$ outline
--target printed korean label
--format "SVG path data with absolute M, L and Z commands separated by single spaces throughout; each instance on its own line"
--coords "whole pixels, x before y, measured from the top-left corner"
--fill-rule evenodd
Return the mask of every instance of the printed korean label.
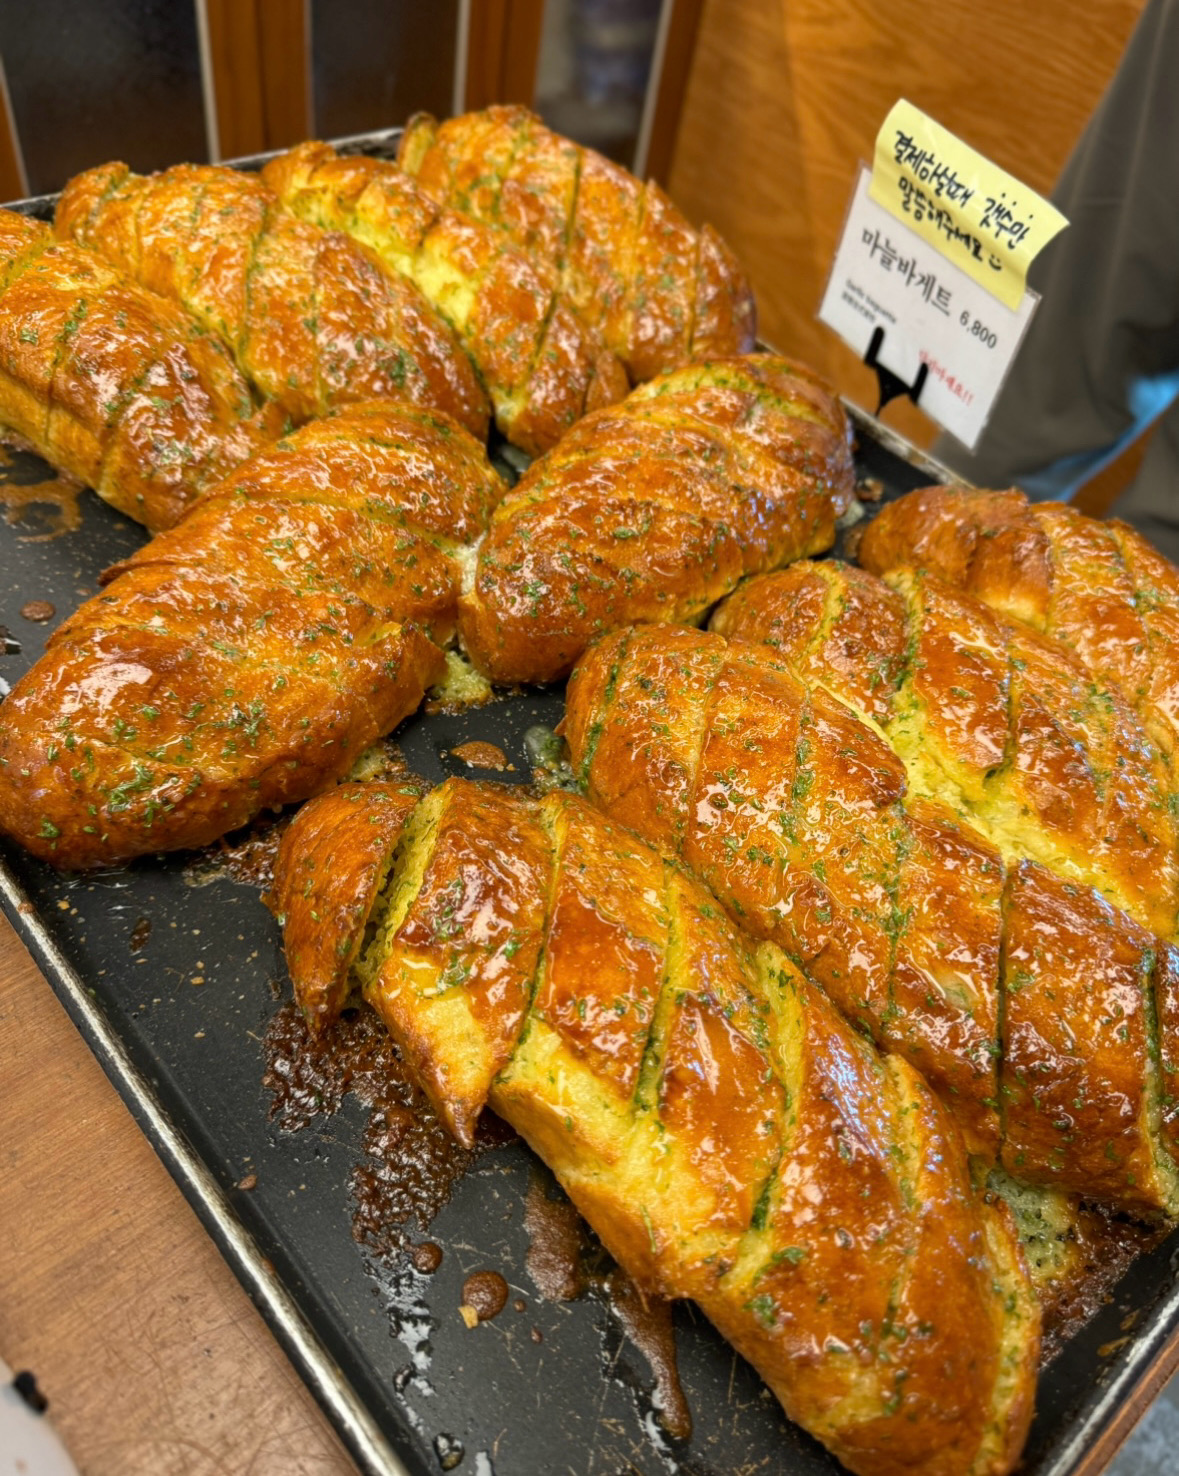
M 872 198 L 870 170 L 862 166 L 819 315 L 863 358 L 878 328 L 882 330 L 876 360 L 912 386 L 923 363 L 929 367 L 918 401 L 920 408 L 969 447 L 975 445 L 1039 300 L 1036 294 L 1026 289 L 1013 311 L 908 226 L 904 225 Z
M 877 136 L 871 186 L 872 198 L 1013 311 L 1018 309 L 1024 293 L 1028 268 L 1035 257 L 1069 222 L 1054 206 L 902 98 L 893 106 Z

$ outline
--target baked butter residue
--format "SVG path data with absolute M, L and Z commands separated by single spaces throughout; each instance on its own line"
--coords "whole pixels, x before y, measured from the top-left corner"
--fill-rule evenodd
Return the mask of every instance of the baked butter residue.
M 525 1266 L 540 1295 L 550 1301 L 575 1300 L 588 1293 L 604 1305 L 617 1329 L 646 1358 L 655 1385 L 648 1398 L 661 1430 L 677 1441 L 688 1441 L 692 1432 L 692 1415 L 679 1378 L 671 1302 L 640 1289 L 620 1267 L 613 1263 L 567 1199 L 551 1197 L 543 1171 L 534 1171 L 524 1209 L 524 1224 L 530 1240 Z M 609 1372 L 617 1368 L 617 1355 L 611 1351 L 604 1361 Z M 644 1421 L 658 1448 L 663 1444 L 653 1426 Z
M 452 713 L 491 701 L 494 695 L 490 683 L 475 669 L 466 656 L 452 649 L 445 653 L 446 667 L 441 681 L 431 689 L 425 708 L 426 713 Z
M 506 771 L 514 771 L 515 766 L 509 762 L 506 754 L 498 745 L 482 740 L 470 740 L 450 749 L 451 755 L 464 763 L 467 767 L 501 772 Z
M 29 454 L 9 446 L 0 445 L 0 504 L 4 509 L 4 521 L 18 530 L 18 535 L 25 543 L 50 541 L 77 530 L 82 524 L 80 497 L 85 488 L 76 479 L 61 475 L 39 480 L 23 481 L 17 479 L 23 469 L 21 463 L 31 461 Z M 48 524 L 44 532 L 32 531 L 37 523 Z

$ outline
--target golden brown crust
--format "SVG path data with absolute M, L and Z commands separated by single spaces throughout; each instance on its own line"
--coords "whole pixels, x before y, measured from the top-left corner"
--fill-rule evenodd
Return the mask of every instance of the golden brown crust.
M 1004 1049 L 1001 1078 L 1004 1116 L 1003 1164 L 1018 1178 L 1048 1183 L 1109 1203 L 1153 1207 L 1166 1200 L 1152 1129 L 1151 1081 L 1148 994 L 1157 941 L 1088 888 L 1074 886 L 1027 862 L 1010 873 L 1004 897 Z
M 890 1009 L 882 1031 L 882 1041 L 917 1068 L 945 1096 L 972 1152 L 995 1158 L 1000 1131 L 995 1056 L 1000 1044 L 1000 961 L 1003 932 L 1001 902 L 1005 871 L 999 852 L 947 808 L 926 800 L 909 800 L 896 899 L 898 927 L 890 985 Z
M 1175 1164 L 1179 1167 L 1179 950 L 1174 945 L 1168 944 L 1157 949 L 1148 1001 L 1154 1005 L 1153 1030 L 1156 1036 L 1159 1062 L 1159 1113 L 1158 1132 L 1164 1147 Z
M 1175 926 L 1179 887 L 1174 820 L 1169 807 L 1170 771 L 1118 687 L 1096 681 L 1069 648 L 1021 623 L 1001 619 L 980 602 L 929 577 L 897 573 L 889 578 L 908 604 L 913 650 L 908 672 L 897 697 L 889 736 L 913 767 L 940 769 L 946 789 L 933 791 L 962 804 L 1008 855 L 1023 855 L 1098 887 L 1114 902 L 1161 936 L 1170 936 Z
M 1174 734 L 1179 732 L 1179 570 L 1136 531 L 1117 519 L 1106 525 L 1115 542 L 1135 591 L 1135 606 L 1141 618 L 1147 641 L 1147 696 L 1150 705 L 1142 704 L 1140 708 L 1154 738 L 1161 744 L 1174 747 Z
M 855 709 L 879 723 L 887 723 L 904 667 L 906 641 L 904 600 L 881 581 L 851 566 L 825 562 L 800 561 L 766 578 L 745 582 L 715 610 L 708 628 L 732 639 L 747 640 L 770 647 L 809 684 L 821 683 Z
M 6 261 L 0 281 L 0 418 L 56 466 L 90 486 L 115 507 L 156 530 L 174 524 L 197 494 L 262 445 L 277 429 L 268 417 L 256 417 L 247 386 L 220 346 L 172 304 L 125 280 L 96 255 L 71 244 L 55 244 L 46 226 L 4 211 L 0 243 Z
M 398 841 L 421 793 L 416 787 L 371 783 L 345 783 L 303 805 L 285 832 L 276 857 L 272 885 L 263 898 L 283 928 L 283 942 L 298 1003 L 313 1034 L 321 1034 L 339 1014 L 353 990 L 352 970 L 370 917 Z
M 548 456 L 535 463 L 498 510 L 479 554 L 473 589 L 463 602 L 459 629 L 478 668 L 497 681 L 552 681 L 564 676 L 590 640 L 606 630 L 635 621 L 691 622 L 736 585 L 740 577 L 830 545 L 836 511 L 851 492 L 852 470 L 846 418 L 836 399 L 775 355 L 758 355 L 691 367 L 650 383 L 617 407 L 585 417 Z
M 405 1057 L 453 1134 L 468 1147 L 473 1143 L 476 1122 L 497 1077 L 510 1058 L 527 1011 L 543 933 L 551 850 L 548 835 L 504 788 L 451 783 L 428 799 L 430 845 L 412 910 L 389 920 L 364 990 L 397 1039 Z
M 392 627 L 348 676 L 374 690 L 362 706 L 332 681 L 292 669 L 286 660 L 247 664 L 241 651 L 225 656 L 182 621 L 144 626 L 113 623 L 111 607 L 98 600 L 83 607 L 91 628 L 56 642 L 6 699 L 0 735 L 0 826 L 36 855 L 63 868 L 87 868 L 154 851 L 202 846 L 245 823 L 260 811 L 302 798 L 342 775 L 374 738 L 412 712 L 442 665 L 439 650 L 412 627 Z
M 729 248 L 708 225 L 695 231 L 653 181 L 645 185 L 616 164 L 549 131 L 526 108 L 499 106 L 439 123 L 420 114 L 403 136 L 398 162 L 432 198 L 506 234 L 520 248 L 533 254 L 561 283 L 562 292 L 582 321 L 599 330 L 635 383 L 656 376 L 689 360 L 751 352 L 757 335 L 752 289 Z
M 259 177 L 222 167 L 184 165 L 147 177 L 135 176 L 122 165 L 107 165 L 71 180 L 58 202 L 57 235 L 90 246 L 142 284 L 179 303 L 230 346 L 238 364 L 259 392 L 298 422 L 345 403 L 376 396 L 397 398 L 446 412 L 479 437 L 486 435 L 488 405 L 469 361 L 451 331 L 408 279 L 387 274 L 373 257 L 347 237 L 286 216 Z
M 592 799 L 651 841 L 681 856 L 709 886 L 729 915 L 756 935 L 776 941 L 822 985 L 844 1014 L 922 1070 L 953 1111 L 974 1149 L 994 1159 L 1005 1131 L 1004 1162 L 1023 1179 L 1094 1194 L 1133 1209 L 1179 1207 L 1179 1182 L 1165 1161 L 1159 1132 L 1169 1086 L 1152 1029 L 1150 976 L 1159 944 L 1092 890 L 1018 861 L 1007 880 L 999 850 L 936 798 L 939 768 L 909 767 L 915 794 L 889 744 L 819 686 L 808 687 L 768 650 L 698 632 L 650 627 L 615 634 L 587 653 L 570 680 L 566 729 L 576 773 Z M 950 741 L 1004 750 L 1002 739 L 991 740 L 967 696 L 984 691 L 986 671 L 967 672 L 968 632 L 959 625 L 950 672 L 959 712 L 922 738 L 924 752 Z M 1059 1096 L 1105 1116 L 1075 1136 L 1051 1126 L 1064 1116 L 1050 1104 Z M 1004 1127 L 997 1065 L 1004 1045 L 1021 1076 Z M 1073 1049 L 1047 1047 L 1054 1029 L 1075 1033 Z M 920 677 L 933 683 L 938 651 L 915 644 L 929 655 Z M 755 598 L 748 594 L 738 614 L 747 629 L 754 624 Z M 1033 975 L 1028 992 L 1014 995 L 1016 969 Z M 989 637 L 973 653 L 1002 651 L 1003 640 Z M 778 602 L 770 601 L 771 629 L 782 631 Z M 1108 1173 L 1091 1161 L 1108 1150 Z
M 960 1141 L 936 1100 L 905 1063 L 878 1057 L 776 948 L 751 946 L 721 915 L 701 886 L 577 798 L 557 792 L 539 803 L 520 794 L 451 780 L 420 805 L 394 861 L 386 922 L 378 922 L 360 971 L 383 982 L 370 996 L 443 1112 L 453 1111 L 452 1078 L 466 1079 L 467 1029 L 438 1029 L 444 1004 L 455 1021 L 513 936 L 537 990 L 515 996 L 498 1071 L 485 1075 L 489 1103 L 541 1153 L 613 1253 L 642 1287 L 664 1295 L 693 1297 L 740 1352 L 751 1359 L 790 1412 L 860 1476 L 1008 1472 L 1027 1430 L 1039 1323 L 1010 1226 L 972 1191 Z M 480 813 L 472 845 L 446 817 Z M 529 870 L 505 876 L 505 860 L 526 856 Z M 471 908 L 490 925 L 470 927 Z
M 620 399 L 627 391 L 626 373 L 595 332 L 575 317 L 558 293 L 556 275 L 483 223 L 438 206 L 409 176 L 391 163 L 373 158 L 340 156 L 327 144 L 305 143 L 268 164 L 261 175 L 287 209 L 306 221 L 346 232 L 376 254 L 389 272 L 412 280 L 450 325 L 469 354 L 489 394 L 501 433 L 534 456 L 544 451 L 586 410 Z
M 771 644 L 806 681 L 818 682 L 885 728 L 918 793 L 952 804 L 1009 857 L 1028 857 L 1095 886 L 1160 936 L 1171 936 L 1179 904 L 1175 825 L 1171 811 L 1172 773 L 1120 689 L 1092 676 L 1072 650 L 935 578 L 897 570 L 884 585 L 873 575 L 834 562 L 797 565 L 743 586 L 713 617 L 715 630 Z
M 751 289 L 733 252 L 709 224 L 701 228 L 697 245 L 691 345 L 691 358 L 706 359 L 732 352 L 732 346 L 744 347 L 747 352 L 756 341 L 756 309 Z
M 1018 491 L 994 492 L 935 487 L 916 492 L 886 506 L 866 530 L 858 554 L 865 567 L 879 573 L 907 566 L 926 569 L 972 594 L 1002 614 L 1064 642 L 1095 677 L 1119 689 L 1138 712 L 1155 742 L 1171 751 L 1179 727 L 1179 571 L 1125 524 L 1096 522 L 1066 504 L 1030 504 Z
M 845 1014 L 918 1064 L 943 1093 L 980 1151 L 997 1152 L 998 900 L 1003 875 L 998 856 L 980 837 L 955 832 L 947 816 L 924 808 L 913 825 L 904 809 L 905 770 L 886 743 L 820 687 L 810 688 L 759 648 L 690 630 L 643 628 L 610 636 L 584 656 L 569 683 L 565 730 L 576 771 L 587 792 L 606 812 L 691 865 L 732 917 L 758 936 L 773 939 L 820 981 Z M 965 896 L 969 928 L 949 959 L 941 957 L 941 928 L 955 896 Z M 924 894 L 931 880 L 949 889 L 934 900 Z
M 268 808 L 302 799 L 345 775 L 360 752 L 413 711 L 444 665 L 438 641 L 453 629 L 461 573 L 442 528 L 470 534 L 488 514 L 501 484 L 465 431 L 434 413 L 389 402 L 361 407 L 293 434 L 204 498 L 182 523 L 118 565 L 106 590 L 72 615 L 52 638 L 46 653 L 6 699 L 0 724 L 0 825 L 33 852 L 63 867 L 87 867 L 151 851 L 202 846 Z

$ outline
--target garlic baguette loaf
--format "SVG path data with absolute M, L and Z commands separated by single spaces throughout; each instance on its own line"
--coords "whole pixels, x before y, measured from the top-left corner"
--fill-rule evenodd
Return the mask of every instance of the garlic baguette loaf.
M 1117 683 L 1102 676 L 1085 683 L 1079 656 L 1016 622 L 990 617 L 976 599 L 901 570 L 885 581 L 852 566 L 826 561 L 796 565 L 743 586 L 713 615 L 713 628 L 731 637 L 765 643 L 809 685 L 818 683 L 884 729 L 917 794 L 949 800 L 979 841 L 984 833 L 1012 863 L 1024 853 L 1058 868 L 1063 877 L 1091 882 L 1159 936 L 1140 935 L 1122 918 L 1113 944 L 1107 909 L 1065 883 L 1060 901 L 1070 918 L 1060 917 L 1051 944 L 1009 943 L 1008 967 L 1017 986 L 1028 982 L 1020 951 L 1059 962 L 1072 950 L 1069 977 L 1093 976 L 1090 943 L 1110 959 L 1109 947 L 1123 959 L 1121 982 L 1137 1007 L 1133 976 L 1151 974 L 1145 995 L 1147 1036 L 1158 1055 L 1160 1109 L 1157 1129 L 1173 1158 L 1179 1159 L 1179 951 L 1174 947 L 1173 870 L 1138 853 L 1148 834 L 1165 842 L 1164 812 L 1175 823 L 1176 777 L 1171 756 L 1152 754 L 1145 733 L 1136 729 Z M 1025 1044 L 1033 1056 L 1048 1042 L 1062 1045 L 1065 1058 L 1078 1054 L 1070 1020 L 1058 1018 L 1060 1001 L 1079 1011 L 1080 997 L 1068 983 L 1005 1001 L 1013 1038 L 1007 1042 L 1006 1092 L 1024 1101 L 1032 1071 L 1016 1059 Z M 1104 1020 L 1120 1021 L 1124 1003 L 1109 974 L 1088 999 L 1109 1006 Z M 1008 917 L 1027 923 L 1037 911 L 1013 906 L 1019 890 L 1009 880 Z M 1066 1132 L 1070 1131 L 1067 1091 L 1060 1098 Z M 1166 563 L 1139 539 L 1145 559 Z M 962 927 L 943 917 L 942 937 Z M 1148 618 L 1161 608 L 1161 601 L 1147 601 Z M 1002 751 L 1000 767 L 985 767 Z
M 741 588 L 713 617 L 712 628 L 730 636 L 771 643 L 781 659 L 881 725 L 916 794 L 949 804 L 1011 861 L 1028 857 L 1070 879 L 1098 887 L 1115 905 L 1164 938 L 1174 937 L 1179 906 L 1179 865 L 1176 860 L 1176 776 L 1167 756 L 1158 751 L 1118 686 L 1093 677 L 1072 651 L 1022 624 L 1002 618 L 976 599 L 953 589 L 937 578 L 899 570 L 885 581 L 836 561 L 804 562 Z
M 467 650 L 481 671 L 500 682 L 547 682 L 564 676 L 591 640 L 606 630 L 636 621 L 672 622 L 697 620 L 744 576 L 831 546 L 836 517 L 849 503 L 854 488 L 849 425 L 838 399 L 810 370 L 774 355 L 760 354 L 688 366 L 636 389 L 622 404 L 586 417 L 527 472 L 497 510 L 478 556 L 473 589 L 462 601 L 460 627 Z
M 689 360 L 750 352 L 756 341 L 756 313 L 751 286 L 729 248 L 710 226 L 695 230 L 653 181 L 645 185 L 617 164 L 548 130 L 534 114 L 520 106 L 498 106 L 442 122 L 418 113 L 405 127 L 397 163 L 436 201 L 497 229 L 547 267 L 559 282 L 562 296 L 623 362 L 633 384 L 649 379 Z
M 1179 1040 L 1158 1041 L 1156 985 L 1173 964 L 1171 948 L 1093 891 L 1023 859 L 1006 866 L 998 849 L 953 810 L 925 796 L 881 735 L 819 685 L 808 685 L 765 648 L 692 630 L 648 627 L 610 635 L 586 654 L 569 683 L 566 728 L 572 759 L 588 795 L 610 815 L 685 862 L 709 886 L 729 915 L 755 935 L 776 941 L 823 986 L 844 1015 L 920 1068 L 957 1117 L 973 1150 L 1000 1161 L 1019 1179 L 1089 1196 L 1128 1209 L 1179 1213 L 1179 1159 L 1165 1065 L 1179 1056 Z
M 485 1102 L 515 1126 L 551 1167 L 610 1251 L 647 1292 L 694 1298 L 736 1349 L 753 1362 L 790 1413 L 860 1476 L 1008 1472 L 1026 1432 L 1038 1346 L 1038 1312 L 1007 1219 L 972 1192 L 959 1139 L 921 1078 L 897 1057 L 880 1057 L 773 946 L 754 947 L 723 919 L 699 884 L 577 798 L 557 793 L 538 803 L 503 788 L 450 780 L 411 810 L 405 796 L 387 793 L 382 803 L 394 814 L 381 845 L 371 843 L 373 797 L 335 793 L 304 807 L 284 839 L 271 904 L 283 917 L 296 990 L 307 1005 L 298 939 L 327 929 L 319 952 L 351 957 L 368 929 L 354 972 L 442 1115 L 466 1142 Z M 356 855 L 373 908 L 343 912 L 331 904 L 332 876 Z
M 344 403 L 381 395 L 444 411 L 481 439 L 487 437 L 488 405 L 470 362 L 451 330 L 409 280 L 391 276 L 364 249 L 339 232 L 325 231 L 289 216 L 258 177 L 225 167 L 181 165 L 148 177 L 133 175 L 125 164 L 112 162 L 74 177 L 61 194 L 56 213 L 56 234 L 94 249 L 146 287 L 176 301 L 229 346 L 242 372 L 260 393 L 298 423 Z
M 196 495 L 280 431 L 272 416 L 256 414 L 249 389 L 220 344 L 172 304 L 124 278 L 99 257 L 72 244 L 56 244 L 48 226 L 22 215 L 0 210 L 0 422 L 25 439 L 55 467 L 92 487 L 105 501 L 154 530 L 172 526 Z
M 341 156 L 328 144 L 307 142 L 265 165 L 261 177 L 291 213 L 320 227 L 342 230 L 371 250 L 390 272 L 410 279 L 450 325 L 471 358 L 490 397 L 498 426 L 506 438 L 535 457 L 549 448 L 583 414 L 621 399 L 629 387 L 624 367 L 558 295 L 554 274 L 509 243 L 501 233 L 433 202 L 408 175 L 389 162 L 365 156 Z
M 1024 622 L 1069 646 L 1096 677 L 1126 694 L 1157 743 L 1171 752 L 1179 741 L 1179 571 L 1132 528 L 1118 521 L 1099 521 L 1059 502 L 1030 504 L 1021 492 L 931 487 L 889 503 L 868 526 L 857 554 L 864 567 L 879 575 L 900 567 L 924 568 L 973 595 L 1004 616 Z
M 149 852 L 205 845 L 265 809 L 302 799 L 345 775 L 359 754 L 416 708 L 445 663 L 439 643 L 453 630 L 461 574 L 455 548 L 478 535 L 503 487 L 475 440 L 443 415 L 382 400 L 309 424 L 247 463 L 199 503 L 182 523 L 117 566 L 104 593 L 86 603 L 55 632 L 42 659 L 18 682 L 0 710 L 0 827 L 37 855 L 63 868 L 93 867 Z

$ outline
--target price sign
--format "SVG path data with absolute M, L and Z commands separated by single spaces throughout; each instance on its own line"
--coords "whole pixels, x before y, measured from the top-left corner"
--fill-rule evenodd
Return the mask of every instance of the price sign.
M 912 387 L 925 365 L 925 376 L 917 401 L 924 411 L 971 448 L 977 441 L 1040 298 L 1025 286 L 1030 261 L 1068 222 L 1054 207 L 903 100 L 891 110 L 878 136 L 873 170 L 862 166 L 819 314 L 862 358 L 873 349 L 873 361 Z
M 1025 290 L 1027 269 L 1036 256 L 1069 222 L 1055 207 L 902 98 L 892 108 L 877 136 L 871 183 L 871 197 L 1013 310 L 1018 309 Z
M 976 443 L 1039 299 L 1026 289 L 1017 308 L 1012 310 L 871 198 L 869 169 L 861 171 L 819 314 L 861 357 L 866 355 L 878 328 L 884 330 L 876 348 L 876 361 L 911 386 L 924 363 L 928 368 L 918 401 L 921 409 L 970 448 Z

